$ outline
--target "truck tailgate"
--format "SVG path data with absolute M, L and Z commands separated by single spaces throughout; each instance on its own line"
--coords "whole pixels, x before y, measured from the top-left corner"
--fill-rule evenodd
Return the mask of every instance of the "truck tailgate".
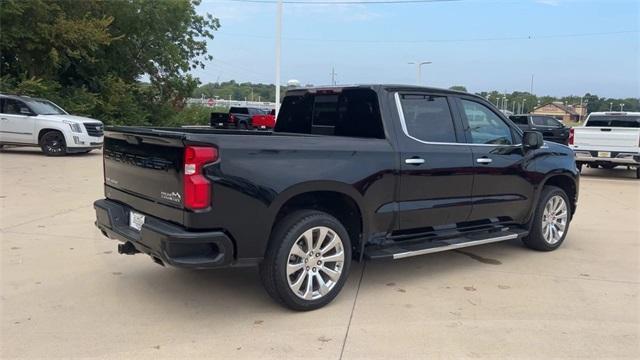
M 104 175 L 105 185 L 134 196 L 179 209 L 183 208 L 183 186 L 182 173 L 184 153 L 184 147 L 181 135 L 176 133 L 155 132 L 152 130 L 136 131 L 119 130 L 121 131 L 107 131 L 105 135 L 104 150 Z
M 613 147 L 621 149 L 629 148 L 630 150 L 638 147 L 640 133 L 640 129 L 632 128 L 591 127 L 576 127 L 574 130 L 574 143 L 576 147 L 593 148 L 602 148 Z

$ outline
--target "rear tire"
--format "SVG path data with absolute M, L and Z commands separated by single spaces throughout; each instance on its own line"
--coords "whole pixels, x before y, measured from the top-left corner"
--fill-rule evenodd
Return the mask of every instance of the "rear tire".
M 314 210 L 300 210 L 290 214 L 278 222 L 272 234 L 265 257 L 260 266 L 260 277 L 267 292 L 274 300 L 293 310 L 306 311 L 317 309 L 324 306 L 333 300 L 341 290 L 348 276 L 351 262 L 351 246 L 348 233 L 342 224 L 334 217 L 326 213 Z
M 637 167 L 636 168 L 636 179 L 640 179 L 640 166 L 639 166 Z
M 527 237 L 523 239 L 524 244 L 529 248 L 541 251 L 551 251 L 560 247 L 567 235 L 571 218 L 571 204 L 567 195 L 562 189 L 554 186 L 545 186 L 542 191 L 539 202 L 536 208 L 530 233 Z
M 248 127 L 246 123 L 244 122 L 242 122 L 238 124 L 238 128 L 242 130 L 248 130 Z
M 44 154 L 48 156 L 62 156 L 66 155 L 66 143 L 64 137 L 62 133 L 58 131 L 53 130 L 45 132 L 40 139 L 40 146 Z

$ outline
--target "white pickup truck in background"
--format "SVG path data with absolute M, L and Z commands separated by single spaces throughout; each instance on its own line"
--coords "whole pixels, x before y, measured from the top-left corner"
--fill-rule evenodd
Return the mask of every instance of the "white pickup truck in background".
M 617 166 L 625 166 L 630 169 L 635 168 L 636 178 L 640 179 L 640 112 L 592 112 L 582 126 L 572 128 L 570 133 L 569 144 L 576 154 L 576 164 L 580 170 L 584 164 L 594 168 L 601 167 L 607 169 L 611 169 Z

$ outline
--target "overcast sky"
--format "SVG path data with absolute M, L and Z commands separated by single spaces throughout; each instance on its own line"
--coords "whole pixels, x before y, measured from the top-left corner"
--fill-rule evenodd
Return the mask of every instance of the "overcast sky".
M 417 60 L 434 62 L 423 67 L 422 84 L 439 87 L 463 85 L 473 92 L 488 90 L 528 91 L 534 74 L 534 93 L 541 95 L 580 95 L 589 92 L 611 97 L 640 97 L 640 0 L 599 1 L 579 0 L 462 0 L 413 4 L 320 5 L 284 4 L 282 82 L 295 78 L 303 84 L 330 85 L 332 65 L 335 69 L 338 84 L 371 83 L 416 83 L 415 67 L 406 63 Z M 209 51 L 215 58 L 204 70 L 194 72 L 203 83 L 229 80 L 274 83 L 275 5 L 214 0 L 203 0 L 197 12 L 212 14 L 220 19 L 221 27 L 209 44 Z

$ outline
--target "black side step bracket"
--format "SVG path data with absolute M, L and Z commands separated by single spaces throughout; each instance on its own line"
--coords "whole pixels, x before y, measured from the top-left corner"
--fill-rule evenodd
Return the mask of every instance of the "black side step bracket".
M 366 259 L 398 259 L 415 256 L 439 252 L 463 248 L 473 246 L 521 238 L 527 236 L 528 232 L 522 229 L 509 229 L 501 231 L 495 231 L 483 233 L 477 233 L 451 238 L 439 240 L 432 239 L 401 242 L 390 245 L 379 245 L 367 247 L 364 255 Z

